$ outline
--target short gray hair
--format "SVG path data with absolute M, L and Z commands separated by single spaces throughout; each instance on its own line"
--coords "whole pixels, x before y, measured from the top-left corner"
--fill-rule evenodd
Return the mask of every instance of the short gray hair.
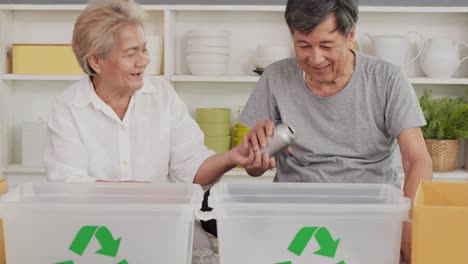
M 334 13 L 336 17 L 338 31 L 346 37 L 352 29 L 356 26 L 358 19 L 358 0 L 288 0 L 285 13 L 285 19 L 291 33 L 297 32 L 307 34 L 311 32 L 332 14 Z
M 87 75 L 94 76 L 96 73 L 89 63 L 90 56 L 95 55 L 105 57 L 115 44 L 115 36 L 122 26 L 129 24 L 138 24 L 143 26 L 144 16 L 143 8 L 132 0 L 90 0 L 87 6 L 80 15 L 75 23 L 73 32 L 72 45 L 73 51 L 78 61 L 80 66 Z

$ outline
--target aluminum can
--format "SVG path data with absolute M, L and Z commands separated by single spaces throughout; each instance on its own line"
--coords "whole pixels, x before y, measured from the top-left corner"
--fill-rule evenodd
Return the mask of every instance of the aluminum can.
M 261 151 L 267 153 L 271 156 L 275 155 L 277 153 L 293 143 L 295 139 L 295 132 L 293 128 L 284 124 L 278 124 L 275 128 L 273 135 L 268 141 L 268 145 Z

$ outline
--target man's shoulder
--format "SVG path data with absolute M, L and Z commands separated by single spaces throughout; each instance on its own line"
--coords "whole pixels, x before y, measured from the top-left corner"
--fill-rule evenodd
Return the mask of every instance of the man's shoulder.
M 371 73 L 378 76 L 376 77 L 379 77 L 388 76 L 394 74 L 399 68 L 399 66 L 393 64 L 380 58 L 366 54 L 358 52 L 356 52 L 356 53 L 359 58 L 359 62 L 364 74 L 367 73 Z
M 268 66 L 268 67 L 270 70 L 279 71 L 296 71 L 299 67 L 296 57 L 290 57 L 275 62 Z
M 284 59 L 275 62 L 269 65 L 265 70 L 267 75 L 268 79 L 274 78 L 276 79 L 280 79 L 284 81 L 290 81 L 297 76 L 298 72 L 302 72 L 302 71 L 297 61 L 296 57 L 292 57 Z

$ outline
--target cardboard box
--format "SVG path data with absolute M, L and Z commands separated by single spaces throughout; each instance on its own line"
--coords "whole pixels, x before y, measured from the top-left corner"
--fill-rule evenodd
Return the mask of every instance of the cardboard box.
M 5 252 L 4 235 L 3 228 L 3 221 L 0 217 L 0 264 L 4 264 L 6 263 Z M 5 179 L 1 179 L 3 180 L 0 180 L 0 194 L 5 194 L 7 191 L 7 182 Z
M 61 44 L 13 44 L 12 51 L 12 74 L 27 74 L 60 75 L 77 75 L 84 74 L 77 61 L 72 50 L 71 45 Z
M 413 216 L 412 264 L 418 264 L 464 263 L 468 263 L 468 182 L 422 182 L 419 187 L 416 195 Z

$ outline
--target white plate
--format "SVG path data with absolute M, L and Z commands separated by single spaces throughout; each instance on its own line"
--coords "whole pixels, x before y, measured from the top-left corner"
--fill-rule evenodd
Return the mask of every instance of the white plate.
M 196 38 L 188 38 L 187 41 L 187 46 L 196 46 L 215 47 L 229 47 L 230 43 L 230 39 L 229 38 L 219 37 L 198 37 Z
M 187 33 L 187 37 L 229 37 L 230 35 L 230 31 L 222 30 L 192 30 Z
M 229 54 L 230 52 L 228 47 L 213 47 L 199 46 L 195 46 L 191 45 L 193 46 L 187 46 L 186 48 L 186 52 L 189 53 L 193 52 L 196 53 L 203 53 L 222 54 Z
M 193 62 L 224 62 L 222 63 L 228 62 L 229 56 L 227 55 L 222 54 L 202 53 L 188 53 L 186 58 L 188 63 Z

